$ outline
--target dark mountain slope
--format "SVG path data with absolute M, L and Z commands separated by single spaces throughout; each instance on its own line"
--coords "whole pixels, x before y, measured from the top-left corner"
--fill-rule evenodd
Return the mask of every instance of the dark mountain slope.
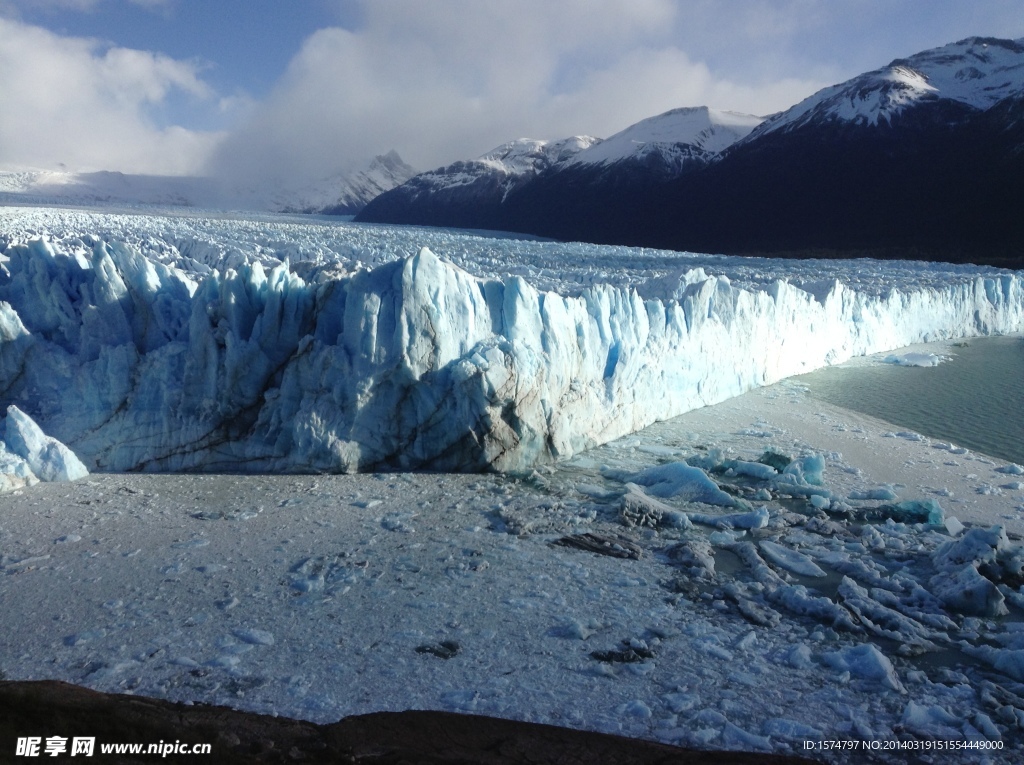
M 911 56 L 821 91 L 729 142 L 680 146 L 670 155 L 639 151 L 626 160 L 586 162 L 586 158 L 630 143 L 626 141 L 598 143 L 565 162 L 550 164 L 528 180 L 485 193 L 459 196 L 443 189 L 406 193 L 417 179 L 374 200 L 360 217 L 365 220 L 496 228 L 572 240 L 733 254 L 940 259 L 1024 268 L 1024 41 L 972 38 Z M 676 110 L 691 119 L 699 110 Z

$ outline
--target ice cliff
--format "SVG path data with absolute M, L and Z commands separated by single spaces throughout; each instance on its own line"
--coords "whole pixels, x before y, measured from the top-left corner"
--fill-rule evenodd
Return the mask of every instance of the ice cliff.
M 91 469 L 105 471 L 356 471 L 410 469 L 524 471 L 703 405 L 847 358 L 930 340 L 1024 330 L 1024 287 L 1020 273 L 964 270 L 948 282 L 902 280 L 881 291 L 859 290 L 838 279 L 801 289 L 790 280 L 743 287 L 698 269 L 678 273 L 664 295 L 652 299 L 626 287 L 595 283 L 568 295 L 541 291 L 519 276 L 479 278 L 426 250 L 369 268 L 339 265 L 296 273 L 286 262 L 268 269 L 255 260 L 236 259 L 234 266 L 191 273 L 147 256 L 139 244 L 88 237 L 71 240 L 39 236 L 9 243 L 0 262 L 0 406 L 15 404 L 78 454 Z

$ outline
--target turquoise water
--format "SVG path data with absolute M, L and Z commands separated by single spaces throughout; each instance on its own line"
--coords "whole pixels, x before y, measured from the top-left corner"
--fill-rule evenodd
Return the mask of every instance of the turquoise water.
M 945 351 L 952 359 L 935 367 L 902 367 L 892 364 L 864 362 L 824 369 L 792 379 L 808 386 L 812 396 L 836 405 L 888 421 L 894 425 L 1024 465 L 1024 341 L 1021 337 L 971 338 L 966 346 Z

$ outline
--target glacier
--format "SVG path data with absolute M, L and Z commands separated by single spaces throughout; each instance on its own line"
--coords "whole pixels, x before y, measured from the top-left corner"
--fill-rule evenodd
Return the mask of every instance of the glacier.
M 8 209 L 0 245 L 0 406 L 16 405 L 96 471 L 222 471 L 345 472 L 412 470 L 527 472 L 665 419 L 825 365 L 923 341 L 1024 331 L 1024 286 L 1019 272 L 975 267 L 865 261 L 779 262 L 516 240 L 414 229 L 325 222 L 303 226 L 269 217 L 249 221 L 124 216 Z

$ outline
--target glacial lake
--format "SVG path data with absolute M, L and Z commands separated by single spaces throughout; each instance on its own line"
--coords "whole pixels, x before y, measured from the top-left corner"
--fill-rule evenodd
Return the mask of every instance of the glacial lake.
M 949 356 L 950 360 L 933 367 L 907 367 L 882 362 L 888 354 L 881 354 L 792 378 L 808 387 L 812 396 L 836 405 L 885 420 L 896 426 L 1024 465 L 1024 338 L 1017 336 L 966 339 L 967 347 L 936 346 L 934 352 Z

